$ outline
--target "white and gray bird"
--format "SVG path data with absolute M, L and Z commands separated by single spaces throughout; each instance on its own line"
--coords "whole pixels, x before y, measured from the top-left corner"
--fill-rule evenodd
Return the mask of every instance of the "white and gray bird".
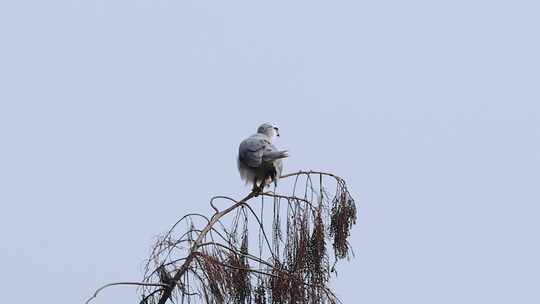
M 277 186 L 277 181 L 281 175 L 282 169 L 282 159 L 288 157 L 287 150 L 278 151 L 272 142 L 276 136 L 279 137 L 279 129 L 274 125 L 266 123 L 260 126 L 255 134 L 242 141 L 239 147 L 238 161 L 237 159 L 239 172 L 241 177 L 247 184 L 252 182 L 254 191 L 262 190 L 264 186 L 269 185 L 271 181 Z

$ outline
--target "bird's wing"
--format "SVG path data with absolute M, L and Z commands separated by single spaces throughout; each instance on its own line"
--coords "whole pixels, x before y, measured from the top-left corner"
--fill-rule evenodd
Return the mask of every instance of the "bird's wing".
M 275 151 L 275 147 L 271 143 L 269 139 L 265 135 L 256 134 L 246 139 L 240 144 L 239 151 L 239 160 L 243 162 L 247 166 L 255 168 L 260 167 L 265 160 L 263 158 L 266 153 L 270 152 Z

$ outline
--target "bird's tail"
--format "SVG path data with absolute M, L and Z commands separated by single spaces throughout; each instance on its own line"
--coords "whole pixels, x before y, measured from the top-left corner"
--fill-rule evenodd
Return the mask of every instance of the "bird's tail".
M 267 161 L 273 161 L 284 158 L 289 157 L 287 149 L 282 151 L 276 151 L 268 152 L 264 153 L 263 157 L 263 161 L 269 162 Z

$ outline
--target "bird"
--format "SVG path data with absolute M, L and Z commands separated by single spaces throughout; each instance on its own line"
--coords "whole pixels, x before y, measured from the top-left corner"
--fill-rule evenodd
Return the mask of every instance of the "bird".
M 262 191 L 264 187 L 268 185 L 272 182 L 277 186 L 277 181 L 281 175 L 283 167 L 282 159 L 289 157 L 287 150 L 278 150 L 272 143 L 274 138 L 280 136 L 279 129 L 276 125 L 268 123 L 264 123 L 257 128 L 257 133 L 245 139 L 240 143 L 239 147 L 237 163 L 241 179 L 247 184 L 252 183 L 254 192 Z

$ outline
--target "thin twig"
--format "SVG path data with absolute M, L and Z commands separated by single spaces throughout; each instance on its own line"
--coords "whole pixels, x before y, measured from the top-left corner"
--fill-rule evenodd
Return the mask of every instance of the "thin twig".
M 92 296 L 86 301 L 85 300 L 85 304 L 88 304 L 89 302 L 97 297 L 98 293 L 107 288 L 113 286 L 123 285 L 142 286 L 163 287 L 167 288 L 169 286 L 168 285 L 160 283 L 155 283 L 135 282 L 114 282 L 116 283 L 111 283 L 104 285 L 96 290 Z

